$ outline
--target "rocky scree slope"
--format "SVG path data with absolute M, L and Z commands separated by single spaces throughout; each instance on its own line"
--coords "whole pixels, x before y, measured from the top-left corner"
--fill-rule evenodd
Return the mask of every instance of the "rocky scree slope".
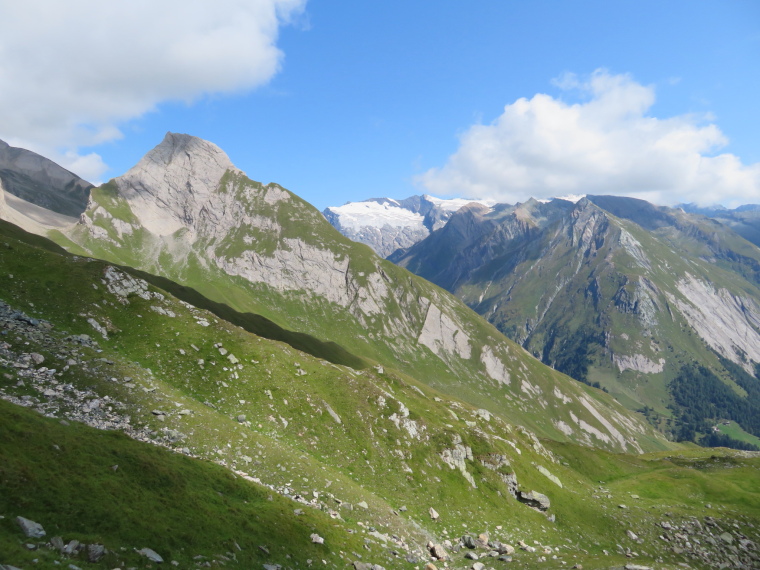
M 757 458 L 748 453 L 678 451 L 652 456 L 623 455 L 540 439 L 527 430 L 388 369 L 357 370 L 328 363 L 240 329 L 153 286 L 128 271 L 100 261 L 68 255 L 40 238 L 0 223 L 0 397 L 60 422 L 44 421 L 3 406 L 0 422 L 2 462 L 0 466 L 0 563 L 45 568 L 68 562 L 109 568 L 154 554 L 185 565 L 281 568 L 310 567 L 407 568 L 427 562 L 465 569 L 481 558 L 494 568 L 512 560 L 524 568 L 580 564 L 587 568 L 674 566 L 681 561 L 695 567 L 750 567 L 756 563 L 760 505 Z M 175 460 L 86 430 L 84 424 L 171 450 L 180 456 Z M 234 480 L 197 463 L 208 460 L 232 472 Z M 187 512 L 200 509 L 214 518 L 207 523 Z M 17 517 L 39 524 L 47 534 L 29 534 L 35 528 Z M 174 529 L 169 533 L 151 528 L 151 522 Z
M 216 145 L 194 137 L 169 133 L 163 141 L 123 176 L 93 190 L 88 208 L 78 225 L 68 232 L 52 231 L 49 236 L 70 251 L 120 263 L 169 278 L 239 312 L 257 314 L 287 329 L 340 345 L 343 349 L 368 361 L 401 371 L 435 388 L 461 398 L 550 438 L 576 441 L 614 450 L 640 451 L 665 448 L 669 444 L 636 415 L 630 413 L 605 394 L 576 383 L 536 361 L 448 293 L 375 255 L 368 247 L 350 241 L 332 227 L 316 209 L 276 184 L 263 185 L 246 178 Z
M 760 402 L 753 394 L 755 366 L 760 360 L 760 250 L 715 221 L 634 199 L 591 195 L 575 204 L 558 198 L 546 204 L 533 200 L 514 206 L 502 205 L 489 209 L 472 205 L 455 214 L 446 226 L 393 261 L 453 292 L 507 335 L 548 364 L 580 380 L 603 386 L 631 409 L 644 409 L 666 430 L 665 418 L 673 417 L 686 422 L 696 400 L 709 399 L 712 392 L 727 389 L 726 398 L 740 406 L 756 407 Z M 704 366 L 712 375 L 702 393 L 690 382 L 688 365 Z M 698 413 L 698 429 L 731 413 L 734 404 Z M 680 399 L 675 396 L 677 386 L 683 387 Z M 752 423 L 743 418 L 745 430 Z
M 470 202 L 486 203 L 478 200 L 454 199 L 441 199 L 425 195 L 398 200 L 387 198 L 377 198 L 359 202 L 349 202 L 341 206 L 329 207 L 323 210 L 323 215 L 337 230 L 350 239 L 368 245 L 381 257 L 387 257 L 400 249 L 405 250 L 426 237 L 433 231 L 442 227 L 454 212 Z
M 0 185 L 9 193 L 26 201 L 67 216 L 78 217 L 86 208 L 89 192 L 93 185 L 55 163 L 33 152 L 20 148 L 12 147 L 0 139 Z

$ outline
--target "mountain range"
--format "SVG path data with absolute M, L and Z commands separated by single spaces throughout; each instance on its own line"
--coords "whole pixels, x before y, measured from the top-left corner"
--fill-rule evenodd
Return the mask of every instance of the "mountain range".
M 0 537 L 0 563 L 46 568 L 72 563 L 108 568 L 155 563 L 154 553 L 181 566 L 216 565 L 273 570 L 321 565 L 359 570 L 413 567 L 427 562 L 470 568 L 479 558 L 496 567 L 513 560 L 523 567 L 675 567 L 678 562 L 706 568 L 719 564 L 750 567 L 758 561 L 758 457 L 748 452 L 702 449 L 673 442 L 609 394 L 575 380 L 541 362 L 481 318 L 456 297 L 341 235 L 318 210 L 277 184 L 261 185 L 236 168 L 216 145 L 194 137 L 171 133 L 126 174 L 91 190 L 85 211 L 76 219 L 0 191 L 0 235 L 0 397 L 28 409 L 4 406 L 0 418 Z M 457 227 L 466 236 L 491 214 L 488 206 L 470 204 L 407 253 Z M 631 221 L 625 255 L 647 248 L 641 263 L 663 261 Z M 590 199 L 549 214 L 536 202 L 533 221 L 587 208 L 603 224 Z M 576 239 L 598 252 L 605 248 L 593 231 L 581 230 Z M 751 265 L 726 257 L 724 287 L 734 286 L 732 268 Z M 643 312 L 634 302 L 629 318 L 641 320 Z M 725 361 L 741 353 L 726 345 Z
M 645 410 L 654 423 L 667 430 L 668 423 L 677 437 L 692 440 L 695 431 L 710 436 L 717 419 L 737 420 L 745 430 L 757 437 L 760 433 L 753 419 L 759 411 L 756 389 L 755 367 L 760 360 L 760 295 L 758 274 L 760 250 L 719 221 L 677 209 L 655 206 L 642 200 L 609 196 L 588 196 L 575 203 L 560 199 L 544 203 L 533 200 L 514 206 L 500 205 L 493 208 L 471 205 L 454 214 L 446 226 L 392 260 L 452 292 L 544 362 L 584 382 L 603 387 L 631 409 Z M 724 404 L 694 413 L 693 403 L 708 399 L 719 391 Z M 706 379 L 698 390 L 689 380 L 698 369 Z

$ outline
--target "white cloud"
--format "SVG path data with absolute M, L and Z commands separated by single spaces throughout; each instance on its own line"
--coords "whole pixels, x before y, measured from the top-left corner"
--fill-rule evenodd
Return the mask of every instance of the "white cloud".
M 121 137 L 118 124 L 142 115 L 164 100 L 192 101 L 207 93 L 226 93 L 246 90 L 265 84 L 279 69 L 283 55 L 276 45 L 279 27 L 303 9 L 305 0 L 95 0 L 0 0 L 0 137 L 12 144 L 52 154 L 70 166 L 84 162 L 102 173 L 102 160 L 77 156 L 76 149 Z
M 609 194 L 633 196 L 661 204 L 684 202 L 733 205 L 760 201 L 760 163 L 746 165 L 734 154 L 714 154 L 728 143 L 727 139 L 716 125 L 707 123 L 709 116 L 684 115 L 663 119 L 647 115 L 655 100 L 654 88 L 637 83 L 628 75 L 613 75 L 599 69 L 584 81 L 569 73 L 553 81 L 562 90 L 578 90 L 585 98 L 585 102 L 569 104 L 545 94 L 537 94 L 530 99 L 522 98 L 506 106 L 502 115 L 489 125 L 475 124 L 460 137 L 460 146 L 443 167 L 431 169 L 417 179 L 429 192 L 436 194 L 460 194 L 512 203 L 532 197 L 543 198 L 568 194 Z

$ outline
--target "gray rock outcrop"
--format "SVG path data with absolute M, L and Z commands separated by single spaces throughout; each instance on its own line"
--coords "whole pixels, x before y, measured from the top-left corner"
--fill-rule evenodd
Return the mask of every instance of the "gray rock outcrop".
M 21 516 L 16 516 L 16 523 L 20 526 L 26 537 L 31 538 L 40 538 L 45 537 L 46 533 L 41 524 Z

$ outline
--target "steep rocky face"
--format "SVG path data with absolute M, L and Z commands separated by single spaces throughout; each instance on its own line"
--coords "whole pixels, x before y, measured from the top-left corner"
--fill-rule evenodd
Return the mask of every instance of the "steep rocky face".
M 640 200 L 605 196 L 589 196 L 574 204 L 560 199 L 544 204 L 532 200 L 516 206 L 501 206 L 491 210 L 465 209 L 454 215 L 446 226 L 393 260 L 453 292 L 505 333 L 548 364 L 582 381 L 601 384 L 635 409 L 649 405 L 665 416 L 671 402 L 668 381 L 680 373 L 684 362 L 697 361 L 727 380 L 732 376 L 721 358 L 753 375 L 760 360 L 760 280 L 758 274 L 760 251 L 719 223 L 678 210 L 658 207 Z
M 472 201 L 464 199 L 441 199 L 426 195 L 399 200 L 384 198 L 371 199 L 361 202 L 350 202 L 342 206 L 326 208 L 322 213 L 332 225 L 348 238 L 370 246 L 381 256 L 386 258 L 399 250 L 405 250 L 426 237 L 433 231 L 441 228 L 456 211 L 470 203 L 486 203 L 481 201 Z
M 33 152 L 19 148 L 13 147 L 0 140 L 0 180 L 3 184 L 5 191 L 26 201 L 67 216 L 79 216 L 85 209 L 92 184 L 84 180 L 53 162 Z
M 544 436 L 572 440 L 617 450 L 640 450 L 665 445 L 642 420 L 630 414 L 603 393 L 589 389 L 540 364 L 499 333 L 452 296 L 375 255 L 368 248 L 345 238 L 312 206 L 276 184 L 263 185 L 244 176 L 215 145 L 193 137 L 171 134 L 125 175 L 93 191 L 90 203 L 79 224 L 63 237 L 51 235 L 75 251 L 129 265 L 173 279 L 239 311 L 258 314 L 289 330 L 303 332 L 388 368 L 397 369 L 440 390 L 467 398 L 493 413 L 506 414 Z
M 167 133 L 163 141 L 139 161 L 137 165 L 114 181 L 120 195 L 128 201 L 132 212 L 141 226 L 157 236 L 166 236 L 184 228 L 199 230 L 204 223 L 231 221 L 224 213 L 224 205 L 216 200 L 221 179 L 228 172 L 242 174 L 231 162 L 225 153 L 214 144 L 188 135 Z M 230 228 L 219 228 L 223 231 Z

